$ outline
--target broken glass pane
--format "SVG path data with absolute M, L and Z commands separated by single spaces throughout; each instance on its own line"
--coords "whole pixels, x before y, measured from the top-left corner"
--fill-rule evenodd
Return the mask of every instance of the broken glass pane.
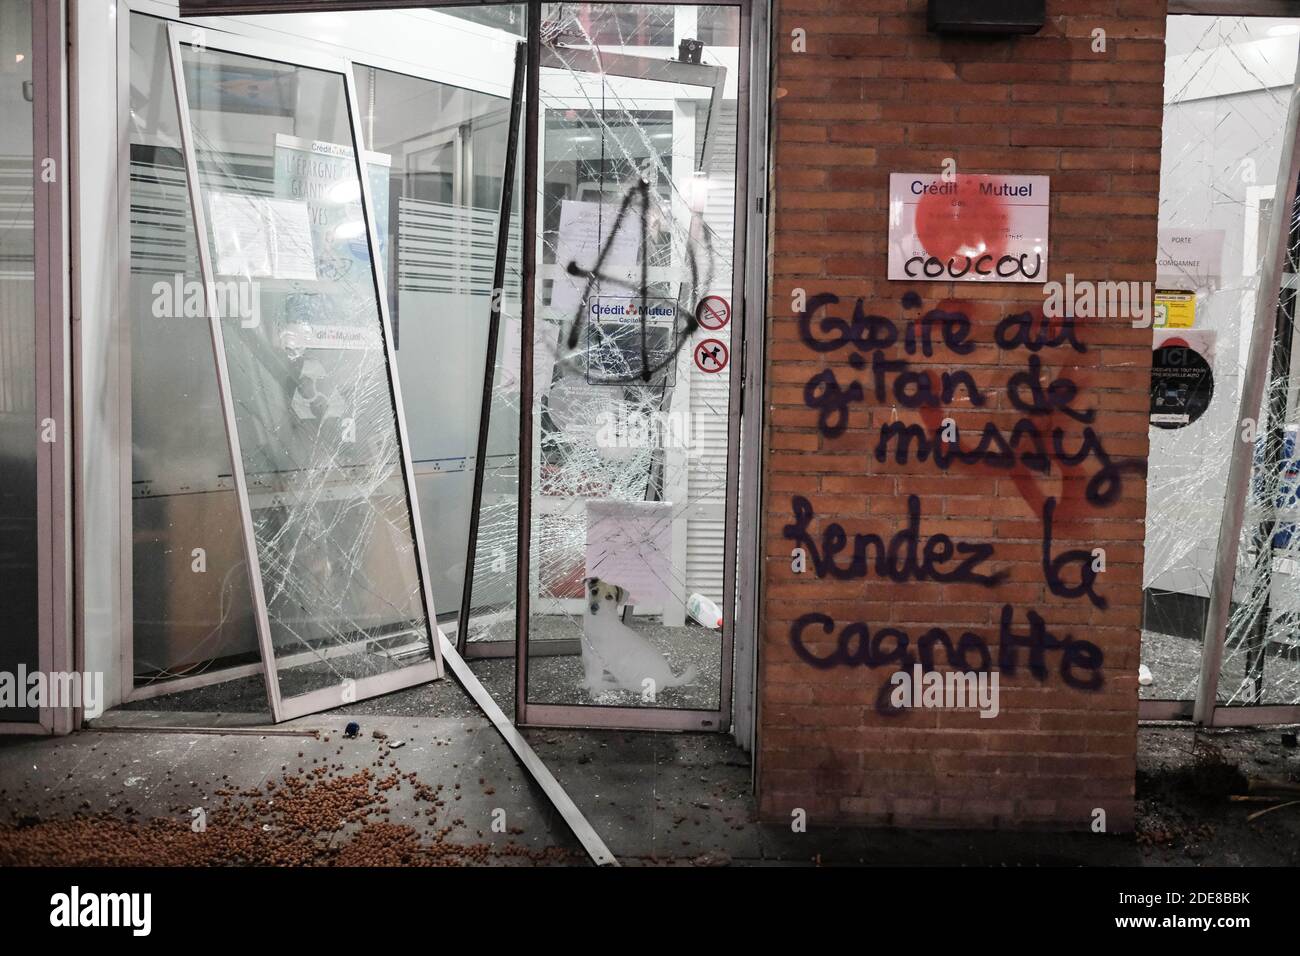
M 1300 536 L 1297 523 L 1300 519 L 1300 455 L 1297 445 L 1300 417 L 1297 410 L 1295 306 L 1300 268 L 1300 202 L 1289 217 L 1286 256 L 1275 329 L 1270 349 L 1269 372 L 1261 407 L 1243 419 L 1243 440 L 1253 438 L 1251 475 L 1239 541 L 1231 610 L 1216 698 L 1223 704 L 1300 704 Z
M 730 447 L 732 258 L 736 175 L 736 47 L 700 45 L 700 25 L 734 45 L 739 34 L 737 8 L 564 3 L 544 5 L 542 32 L 538 292 L 534 329 L 533 440 L 528 699 L 532 703 L 717 709 L 721 698 L 722 628 L 730 625 L 723 568 L 729 544 L 724 537 Z
M 370 243 L 344 74 L 183 43 L 179 46 L 190 126 L 206 222 L 231 404 L 247 489 L 257 563 L 281 694 L 286 699 L 311 694 L 314 709 L 348 701 L 380 686 L 359 682 L 432 661 L 431 607 L 426 606 L 374 270 L 375 252 Z M 365 157 L 377 233 L 385 236 L 389 156 L 370 152 Z
M 1260 264 L 1271 222 L 1289 100 L 1295 76 L 1299 20 L 1226 17 L 1178 16 L 1168 18 L 1167 52 L 1155 319 L 1150 441 L 1144 571 L 1145 607 L 1142 652 L 1144 698 L 1191 700 L 1199 684 L 1206 615 L 1216 559 L 1230 456 L 1240 437 L 1241 385 L 1259 291 Z

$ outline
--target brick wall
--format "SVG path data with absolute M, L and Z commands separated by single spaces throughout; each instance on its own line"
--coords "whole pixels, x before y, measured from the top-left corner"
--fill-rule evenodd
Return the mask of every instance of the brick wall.
M 926 33 L 924 0 L 776 0 L 773 212 L 771 222 L 763 639 L 760 666 L 759 788 L 764 818 L 788 821 L 801 808 L 809 822 L 1088 828 L 1101 807 L 1110 831 L 1132 828 L 1150 335 L 1126 317 L 1074 320 L 1075 348 L 1059 322 L 1046 328 L 1061 341 L 1034 350 L 999 322 L 1029 310 L 1042 331 L 1043 290 L 1037 285 L 887 281 L 888 174 L 936 172 L 952 157 L 959 174 L 1008 173 L 1051 176 L 1050 279 L 1154 281 L 1164 65 L 1164 3 L 1154 0 L 1048 0 L 1048 25 L 1036 36 L 957 38 Z M 933 353 L 898 342 L 879 356 L 907 373 L 928 372 L 937 393 L 943 372 L 969 371 L 985 404 L 958 389 L 937 407 L 908 408 L 885 373 L 885 400 L 878 400 L 872 348 L 826 345 L 844 333 L 827 316 L 852 324 L 859 299 L 862 315 L 880 315 L 902 334 L 935 308 L 971 321 L 969 339 L 946 342 L 935 324 Z M 927 646 L 939 673 L 980 664 L 985 647 L 1000 683 L 1000 714 L 988 720 L 969 710 L 889 710 L 881 686 Z M 1009 467 L 992 460 L 896 460 L 897 441 L 876 458 L 884 426 L 917 424 L 932 438 L 951 421 L 963 452 L 977 452 L 986 424 L 1008 437 L 1023 418 L 1043 437 L 1049 461 L 1044 467 L 1027 438 Z M 910 525 L 909 507 L 919 511 L 918 552 L 933 557 L 882 577 L 870 546 L 866 569 L 851 566 L 856 535 L 879 535 L 886 543 Z M 1055 410 L 1026 412 L 1032 361 L 1044 386 L 1059 381 Z M 985 557 L 961 570 L 935 535 Z M 841 391 L 844 419 L 826 399 L 856 382 L 864 387 L 861 401 Z M 967 633 L 966 654 L 950 660 L 936 627 L 958 648 Z M 1106 564 L 1085 590 L 1085 567 L 1097 568 L 1097 548 Z M 1062 461 L 1090 439 L 1096 442 L 1077 464 Z M 792 50 L 794 30 L 804 30 L 806 52 Z M 1094 51 L 1097 28 L 1105 30 L 1106 51 Z M 804 551 L 807 570 L 796 572 L 795 548 Z

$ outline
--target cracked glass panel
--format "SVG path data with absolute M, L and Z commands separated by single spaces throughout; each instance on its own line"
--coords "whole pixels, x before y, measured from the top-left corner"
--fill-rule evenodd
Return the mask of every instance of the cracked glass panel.
M 544 5 L 542 29 L 538 281 L 531 404 L 534 432 L 527 689 L 530 703 L 701 709 L 719 708 L 726 589 L 722 567 L 731 544 L 723 538 L 731 447 L 728 440 L 732 361 L 732 261 L 736 175 L 736 93 L 739 11 L 730 7 L 563 3 Z
M 395 408 L 394 370 L 389 369 L 374 264 L 383 251 L 371 249 L 344 74 L 184 43 L 179 45 L 190 128 L 206 222 L 234 422 L 249 499 L 256 556 L 281 695 L 317 709 L 429 676 L 434 653 Z M 376 234 L 385 237 L 389 156 L 365 153 Z
M 1230 457 L 1241 436 L 1241 385 L 1255 317 L 1262 258 L 1274 219 L 1273 204 L 1300 39 L 1300 19 L 1175 16 L 1168 19 L 1157 276 L 1154 313 L 1152 394 L 1144 574 L 1145 604 L 1140 696 L 1151 699 L 1190 700 L 1196 696 Z M 1241 682 L 1241 653 L 1229 649 L 1219 692 Z M 1298 583 L 1279 571 L 1274 585 L 1294 595 Z M 1244 616 L 1238 632 L 1259 615 L 1237 608 Z M 1294 400 L 1280 417 L 1294 423 Z M 1255 587 L 1239 580 L 1239 594 Z
M 1238 550 L 1231 610 L 1217 692 L 1218 703 L 1230 705 L 1300 704 L 1300 524 L 1300 452 L 1297 448 L 1300 418 L 1297 407 L 1296 362 L 1297 358 L 1296 299 L 1300 278 L 1300 205 L 1298 201 L 1290 215 L 1276 326 L 1269 351 L 1269 374 L 1260 408 L 1247 417 L 1256 426 L 1250 480 Z

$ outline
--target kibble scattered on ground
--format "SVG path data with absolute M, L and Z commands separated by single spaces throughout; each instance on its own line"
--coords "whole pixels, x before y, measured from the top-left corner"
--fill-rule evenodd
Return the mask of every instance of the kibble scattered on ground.
M 415 773 L 378 775 L 368 768 L 349 774 L 321 765 L 301 773 L 287 773 L 259 788 L 217 790 L 218 802 L 198 824 L 185 806 L 177 806 L 175 816 L 140 821 L 106 812 L 44 820 L 28 818 L 0 825 L 0 865 L 129 866 L 458 866 L 509 863 L 542 865 L 582 863 L 565 847 L 530 848 L 511 842 L 500 845 L 455 839 L 464 820 L 437 821 L 442 786 L 423 784 Z M 387 821 L 389 794 L 409 787 L 415 800 L 429 804 L 427 829 Z

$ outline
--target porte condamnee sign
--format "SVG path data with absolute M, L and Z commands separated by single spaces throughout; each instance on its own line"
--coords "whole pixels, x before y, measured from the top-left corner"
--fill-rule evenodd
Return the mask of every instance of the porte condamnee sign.
M 890 179 L 888 279 L 911 281 L 964 281 L 1006 283 L 1043 283 L 1047 279 L 1050 178 L 1045 176 L 892 173 Z

